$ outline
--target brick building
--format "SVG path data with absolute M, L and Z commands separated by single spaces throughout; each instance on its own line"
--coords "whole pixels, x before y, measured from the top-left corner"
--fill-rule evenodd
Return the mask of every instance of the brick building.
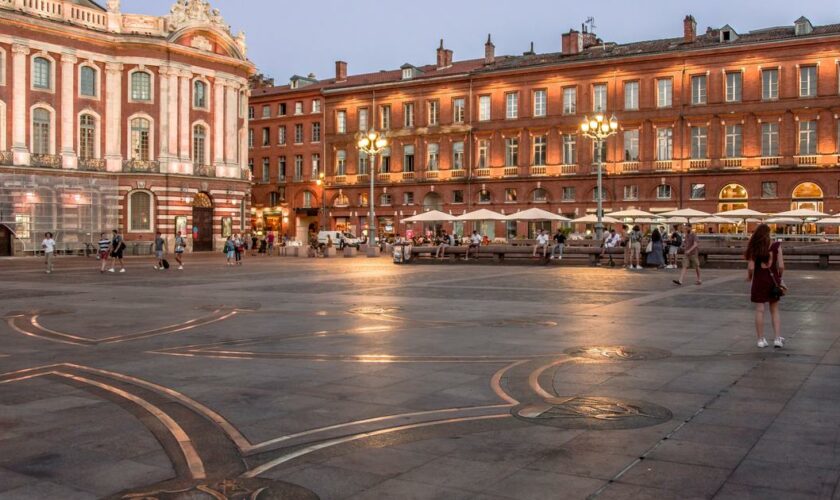
M 346 63 L 337 63 L 335 78 L 318 82 L 324 110 L 323 162 L 326 169 L 326 219 L 333 228 L 365 229 L 370 165 L 355 152 L 355 133 L 373 126 L 387 132 L 391 146 L 375 168 L 377 221 L 379 231 L 401 231 L 400 219 L 433 207 L 457 214 L 483 207 L 507 213 L 534 206 L 573 217 L 596 211 L 595 151 L 592 142 L 577 133 L 584 116 L 600 112 L 618 117 L 620 128 L 602 151 L 606 174 L 603 195 L 606 211 L 636 207 L 656 213 L 688 206 L 710 212 L 746 207 L 771 213 L 805 206 L 833 213 L 840 211 L 840 134 L 837 121 L 840 113 L 840 25 L 813 26 L 805 17 L 788 26 L 739 33 L 729 25 L 697 34 L 694 17 L 684 18 L 680 37 L 625 44 L 605 42 L 584 28 L 563 33 L 557 52 L 538 54 L 532 49 L 519 56 L 498 56 L 488 37 L 484 59 L 456 61 L 441 41 L 435 64 L 422 66 L 406 64 L 397 70 L 347 76 Z M 481 231 L 498 236 L 536 229 L 513 223 L 490 223 Z M 271 99 L 286 100 L 292 90 L 276 89 Z M 289 211 L 296 210 L 295 199 L 287 197 Z
M 256 70 L 247 58 L 244 35 L 235 36 L 207 0 L 179 0 L 165 17 L 121 13 L 119 0 L 109 0 L 105 8 L 91 0 L 0 1 L 0 227 L 0 255 L 37 249 L 45 231 L 56 233 L 59 249 L 76 248 L 99 239 L 99 232 L 121 227 L 130 246 L 147 247 L 157 229 L 173 240 L 176 229 L 185 232 L 194 250 L 210 250 L 229 232 L 247 229 L 250 180 L 247 173 L 245 149 L 248 79 Z

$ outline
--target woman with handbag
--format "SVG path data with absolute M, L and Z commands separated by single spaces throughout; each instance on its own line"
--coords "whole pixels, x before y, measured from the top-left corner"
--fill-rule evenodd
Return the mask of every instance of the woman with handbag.
M 647 246 L 646 251 L 647 255 L 646 260 L 648 265 L 655 266 L 659 269 L 665 268 L 663 241 L 662 235 L 658 229 L 654 229 L 651 235 L 650 241 Z
M 772 242 L 769 225 L 762 224 L 757 227 L 748 244 L 745 257 L 748 262 L 748 269 L 747 280 L 751 282 L 751 302 L 755 304 L 755 323 L 758 347 L 763 348 L 769 345 L 764 336 L 764 321 L 765 303 L 769 306 L 775 337 L 773 344 L 775 348 L 783 348 L 785 339 L 781 335 L 781 326 L 779 308 L 779 300 L 786 293 L 786 288 L 781 280 L 784 269 L 784 260 L 780 242 Z

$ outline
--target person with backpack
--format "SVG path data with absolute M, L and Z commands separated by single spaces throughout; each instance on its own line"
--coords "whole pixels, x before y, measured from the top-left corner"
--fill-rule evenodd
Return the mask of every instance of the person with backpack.
M 179 265 L 178 270 L 183 270 L 183 263 L 182 259 L 186 246 L 186 241 L 180 231 L 176 233 L 175 244 L 175 258 Z
M 690 267 L 694 267 L 696 274 L 696 285 L 702 285 L 699 256 L 699 241 L 690 224 L 686 224 L 685 227 L 686 234 L 683 240 L 683 246 L 684 254 L 681 274 L 679 279 L 672 280 L 675 285 L 682 285 L 686 274 Z
M 98 253 L 98 257 L 100 260 L 100 272 L 102 273 L 106 272 L 106 265 L 107 265 L 111 249 L 111 240 L 107 236 L 105 232 L 100 233 L 100 239 L 98 243 L 99 252 Z
M 643 236 L 639 226 L 635 225 L 628 235 L 628 245 L 630 248 L 630 258 L 628 262 L 628 269 L 634 269 L 641 270 L 642 266 L 640 265 L 641 259 L 641 243 Z
M 682 235 L 679 230 L 679 226 L 675 224 L 674 230 L 668 243 L 668 262 L 667 269 L 677 269 L 677 261 L 679 249 L 682 245 Z
M 166 267 L 164 263 L 164 255 L 166 247 L 166 242 L 162 236 L 161 232 L 157 230 L 155 237 L 154 244 L 155 257 L 157 261 L 156 265 L 154 267 L 155 270 L 165 270 Z
M 123 254 L 126 247 L 124 240 L 118 229 L 114 229 L 111 244 L 111 266 L 108 272 L 114 273 L 117 260 L 120 266 L 120 273 L 124 273 L 126 272 L 123 261 Z
M 554 244 L 551 254 L 551 259 L 562 259 L 565 245 L 566 241 L 566 236 L 564 231 L 560 228 L 558 228 L 556 233 L 553 238 Z
M 223 251 L 226 257 L 226 266 L 234 266 L 233 260 L 235 257 L 235 246 L 231 236 L 228 236 L 224 244 Z

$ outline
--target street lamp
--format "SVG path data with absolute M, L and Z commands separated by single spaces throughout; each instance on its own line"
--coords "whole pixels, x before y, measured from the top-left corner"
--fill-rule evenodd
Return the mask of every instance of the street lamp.
M 326 195 L 325 186 L 325 176 L 324 172 L 320 172 L 317 180 L 316 181 L 317 186 L 321 187 L 321 197 L 322 201 L 321 218 L 321 230 L 328 230 L 326 227 L 326 204 L 325 193 Z
M 606 121 L 604 114 L 598 113 L 591 119 L 585 116 L 580 128 L 583 135 L 595 141 L 596 149 L 598 153 L 597 163 L 597 209 L 596 240 L 599 241 L 603 238 L 603 177 L 602 173 L 603 169 L 603 149 L 605 141 L 607 138 L 617 133 L 618 127 L 618 122 L 614 114 Z
M 361 154 L 367 154 L 370 160 L 370 165 L 368 171 L 370 179 L 369 212 L 368 227 L 368 257 L 376 257 L 376 235 L 374 191 L 374 176 L 376 161 L 376 157 L 389 145 L 387 140 L 382 134 L 371 128 L 367 133 L 358 134 L 357 147 Z

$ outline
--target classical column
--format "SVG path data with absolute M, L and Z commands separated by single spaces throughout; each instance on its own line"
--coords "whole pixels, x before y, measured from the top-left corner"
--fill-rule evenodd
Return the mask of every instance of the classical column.
M 26 59 L 30 52 L 28 47 L 15 43 L 12 47 L 13 59 L 12 124 L 12 151 L 14 155 L 14 164 L 19 165 L 27 165 L 31 162 L 26 140 L 26 134 L 27 126 L 26 122 L 27 98 L 29 92 L 26 82 Z
M 214 166 L 221 166 L 224 162 L 224 122 L 225 110 L 224 106 L 225 98 L 225 86 L 224 82 L 221 78 L 217 77 L 214 82 L 213 124 L 213 136 Z
M 190 138 L 191 134 L 190 113 L 190 82 L 192 77 L 192 73 L 188 71 L 182 71 L 179 75 L 179 122 L 178 133 L 180 158 L 184 165 L 190 165 L 188 168 L 190 174 L 192 170 L 191 163 Z
M 247 119 L 244 117 L 236 122 L 241 126 L 237 132 L 239 144 L 238 152 L 239 156 L 239 164 L 240 176 L 247 168 L 247 150 Z M 243 84 L 241 92 L 243 102 L 240 105 L 242 109 L 248 109 L 249 101 L 248 99 L 250 92 L 247 84 Z
M 225 163 L 229 166 L 233 166 L 238 164 L 238 160 L 236 157 L 237 125 L 238 112 L 237 107 L 238 96 L 237 95 L 237 85 L 233 82 L 226 82 L 226 112 L 224 138 L 225 138 Z
M 159 128 L 161 140 L 158 141 L 160 146 L 158 158 L 161 166 L 161 172 L 169 172 L 169 164 L 171 160 L 169 149 L 169 144 L 167 139 L 169 135 L 169 115 L 168 111 L 169 101 L 169 78 L 168 80 L 169 69 L 165 67 L 159 67 L 158 74 L 160 79 L 159 112 Z
M 63 167 L 69 169 L 76 169 L 78 166 L 74 142 L 74 132 L 75 128 L 74 107 L 75 100 L 74 91 L 75 71 L 77 59 L 74 55 L 68 54 L 62 54 L 61 59 L 61 151 Z
M 178 129 L 179 125 L 178 120 L 178 71 L 171 68 L 167 75 L 169 93 L 168 98 L 168 135 L 160 140 L 168 141 L 168 151 L 172 159 L 170 161 L 172 165 L 181 165 L 177 160 L 178 155 Z
M 118 63 L 106 63 L 106 118 L 105 122 L 106 142 L 106 167 L 108 171 L 122 171 L 122 150 L 121 146 L 122 134 L 122 81 L 123 65 Z

